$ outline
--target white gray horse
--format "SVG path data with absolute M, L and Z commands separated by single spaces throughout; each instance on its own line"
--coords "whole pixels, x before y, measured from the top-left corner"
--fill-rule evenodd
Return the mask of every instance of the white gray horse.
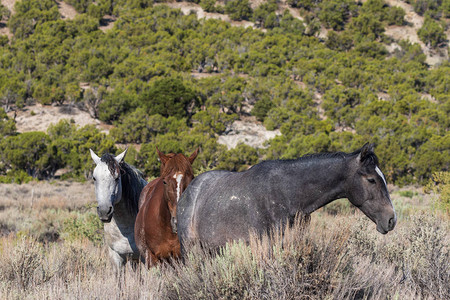
M 96 165 L 93 173 L 93 177 L 95 188 L 96 199 L 98 203 L 97 212 L 100 219 L 104 224 L 105 241 L 108 246 L 109 254 L 113 262 L 116 266 L 118 271 L 128 260 L 139 261 L 139 253 L 135 243 L 134 232 L 134 226 L 138 208 L 139 197 L 142 189 L 146 186 L 147 182 L 144 178 L 142 173 L 134 167 L 127 164 L 124 160 L 127 150 L 116 156 L 106 153 L 100 159 L 90 148 L 90 154 Z

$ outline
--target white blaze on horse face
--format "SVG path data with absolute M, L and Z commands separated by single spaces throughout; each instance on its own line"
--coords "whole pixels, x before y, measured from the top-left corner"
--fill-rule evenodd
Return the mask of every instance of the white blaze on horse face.
M 174 175 L 173 178 L 176 179 L 177 185 L 177 197 L 176 201 L 178 202 L 181 195 L 181 183 L 183 176 L 182 174 L 178 173 Z
M 385 184 L 387 188 L 387 185 L 384 174 L 382 172 L 377 165 L 375 168 L 375 170 L 380 177 L 382 178 L 384 183 L 385 183 Z

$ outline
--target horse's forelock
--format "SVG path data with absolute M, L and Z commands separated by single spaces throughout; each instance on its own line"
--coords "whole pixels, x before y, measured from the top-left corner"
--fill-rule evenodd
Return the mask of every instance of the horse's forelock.
M 138 206 L 139 196 L 141 191 L 145 184 L 143 184 L 144 176 L 142 172 L 130 165 L 123 161 L 120 164 L 115 160 L 115 156 L 109 153 L 105 153 L 100 159 L 107 165 L 110 172 L 113 177 L 117 174 L 120 174 L 122 183 L 122 201 L 124 201 L 130 213 L 136 215 L 138 210 Z
M 361 162 L 364 167 L 372 166 L 378 166 L 379 162 L 379 160 L 377 156 L 373 151 L 368 151 L 370 152 L 365 153 L 363 158 Z M 352 154 L 358 155 L 361 154 L 361 150 L 357 151 Z
M 113 155 L 109 153 L 106 153 L 102 155 L 101 160 L 102 162 L 106 163 L 110 172 L 112 176 L 114 176 L 120 172 L 120 167 L 118 163 Z
M 161 166 L 161 172 L 160 177 L 164 177 L 173 174 L 177 172 L 181 172 L 185 174 L 192 175 L 193 175 L 193 170 L 188 158 L 185 155 L 181 154 L 176 154 L 170 153 L 165 156 L 169 156 L 170 158 L 165 164 Z

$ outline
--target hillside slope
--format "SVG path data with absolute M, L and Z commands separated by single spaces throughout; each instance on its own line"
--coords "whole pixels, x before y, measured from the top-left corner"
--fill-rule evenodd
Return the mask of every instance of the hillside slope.
M 2 7 L 3 22 L 13 35 L 0 37 L 0 101 L 5 113 L 0 111 L 0 128 L 4 138 L 0 148 L 5 153 L 0 159 L 0 174 L 6 178 L 21 178 L 25 175 L 40 178 L 52 177 L 61 168 L 69 170 L 70 176 L 89 177 L 90 163 L 87 148 L 95 148 L 98 152 L 117 151 L 115 144 L 139 145 L 129 159 L 151 176 L 158 173 L 155 144 L 163 151 L 189 152 L 201 145 L 202 151 L 196 164 L 204 170 L 215 168 L 241 170 L 261 159 L 295 158 L 308 153 L 332 151 L 354 151 L 367 142 L 373 142 L 389 180 L 399 183 L 427 180 L 434 171 L 449 169 L 448 103 L 449 67 L 445 52 L 448 48 L 443 26 L 448 20 L 445 7 L 433 7 L 431 15 L 424 14 L 422 27 L 420 16 L 403 2 L 373 0 L 358 2 L 351 0 L 308 3 L 234 0 L 227 2 L 174 3 L 153 5 L 149 2 L 109 1 L 63 2 L 28 0 L 26 5 L 17 3 L 11 15 Z M 258 140 L 256 144 L 246 145 L 251 139 L 240 125 L 263 129 L 275 134 L 268 141 Z M 37 156 L 46 158 L 27 161 L 27 156 L 15 156 L 25 141 L 32 142 Z M 220 141 L 237 137 L 244 132 L 242 143 L 228 149 Z M 424 27 L 419 33 L 429 44 L 407 42 L 418 37 L 416 29 Z M 37 134 L 33 129 L 45 130 L 52 123 L 51 130 Z M 408 8 L 406 12 L 397 6 Z M 100 132 L 106 128 L 107 135 Z

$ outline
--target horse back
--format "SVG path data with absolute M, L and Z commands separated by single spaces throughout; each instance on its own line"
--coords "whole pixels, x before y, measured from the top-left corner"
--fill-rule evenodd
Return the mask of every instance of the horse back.
M 195 226 L 195 217 L 202 191 L 212 188 L 216 182 L 222 178 L 235 173 L 228 171 L 209 171 L 197 176 L 183 193 L 177 205 L 177 222 L 178 236 L 181 242 L 189 240 L 193 240 L 197 238 L 197 234 Z
M 262 232 L 270 226 L 271 222 L 277 222 L 289 216 L 289 205 L 283 194 L 282 187 L 274 183 L 278 171 L 268 164 L 261 164 L 242 172 L 214 171 L 205 173 L 197 177 L 186 190 L 179 202 L 177 214 L 178 222 L 178 233 L 182 245 L 194 241 L 199 240 L 212 246 L 224 244 L 227 240 L 246 239 L 251 229 Z M 274 201 L 275 198 L 284 199 L 281 201 Z

